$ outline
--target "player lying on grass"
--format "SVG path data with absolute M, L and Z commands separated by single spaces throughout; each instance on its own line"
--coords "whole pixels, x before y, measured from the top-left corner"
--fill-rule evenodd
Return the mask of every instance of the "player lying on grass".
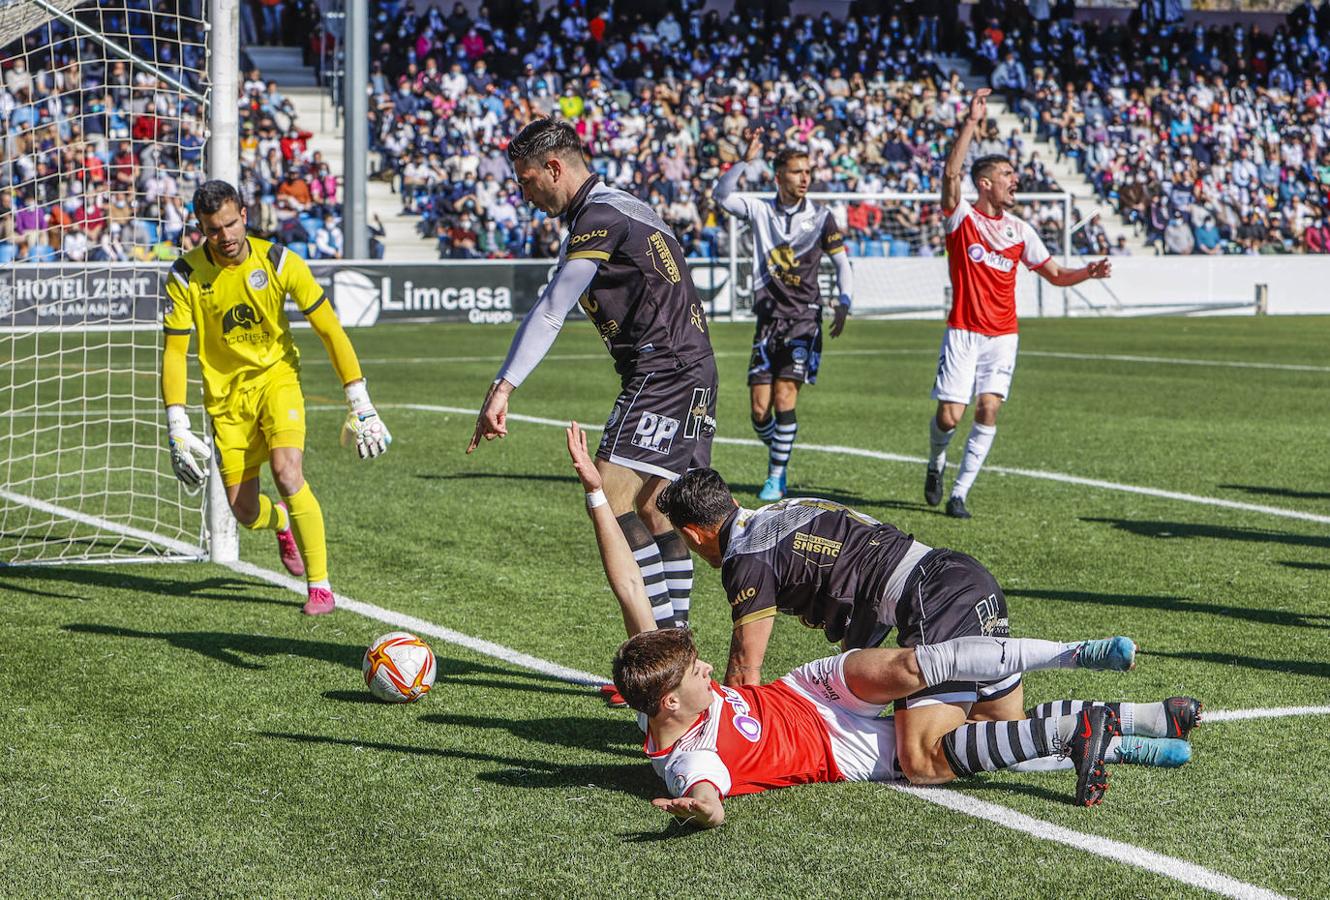
M 631 638 L 615 654 L 614 684 L 640 716 L 647 735 L 645 749 L 673 797 L 655 801 L 656 806 L 706 828 L 722 823 L 724 797 L 809 782 L 898 779 L 904 774 L 896 768 L 895 722 L 880 715 L 896 699 L 947 681 L 1001 678 L 1027 670 L 1074 667 L 1125 670 L 1134 664 L 1135 645 L 1125 637 L 1077 643 L 971 637 L 908 649 L 884 648 L 850 652 L 803 665 L 771 685 L 724 687 L 711 680 L 712 667 L 698 659 L 690 630 L 638 628 L 635 623 L 651 625 L 644 589 L 634 582 L 634 561 L 605 502 L 598 473 L 587 452 L 585 436 L 574 422 L 567 431 L 568 449 L 586 494 L 606 571 L 618 597 Z M 1076 802 L 1087 806 L 1100 802 L 1108 782 L 1103 758 L 1118 731 L 1116 715 L 1108 707 L 1084 705 L 1073 715 L 1046 716 L 1015 722 L 965 724 L 935 748 L 939 764 L 949 756 L 974 757 L 988 769 L 1010 767 L 988 751 L 996 743 L 1019 747 L 1020 761 L 1063 757 L 1078 771 Z
M 1010 638 L 1007 603 L 1001 587 L 986 568 L 967 554 L 928 546 L 893 527 L 840 504 L 815 498 L 792 498 L 751 511 L 738 506 L 723 478 L 712 469 L 697 469 L 665 488 L 657 502 L 692 550 L 720 570 L 734 624 L 725 684 L 732 687 L 760 683 L 762 662 L 778 612 L 794 615 L 846 650 L 880 646 L 894 628 L 903 648 L 965 637 Z M 968 722 L 1012 722 L 1026 717 L 1020 672 L 993 679 L 956 679 L 926 687 L 895 700 L 896 749 L 903 772 L 915 783 L 934 783 L 1025 760 L 1022 747 L 1001 741 L 980 752 L 937 754 L 936 749 Z M 1161 703 L 1112 705 L 1125 735 L 1183 739 L 1199 719 L 1201 705 L 1190 697 L 1175 697 Z M 1142 746 L 1150 758 L 1129 761 L 1178 766 L 1186 761 L 1186 743 Z M 1030 711 L 1039 718 L 1050 714 L 1052 706 Z

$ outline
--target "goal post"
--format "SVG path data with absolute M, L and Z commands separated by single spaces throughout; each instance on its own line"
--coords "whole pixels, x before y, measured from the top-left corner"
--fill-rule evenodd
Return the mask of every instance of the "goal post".
M 807 199 L 827 206 L 839 227 L 853 260 L 856 316 L 943 316 L 949 307 L 950 291 L 940 193 L 863 192 L 810 192 Z M 1017 193 L 1017 206 L 1012 212 L 1029 222 L 1042 236 L 1051 254 L 1069 260 L 1074 229 L 1072 195 L 1063 192 Z M 729 284 L 733 286 L 730 318 L 752 315 L 754 266 L 758 264 L 754 233 L 747 221 L 729 215 Z M 1038 277 L 1018 279 L 1018 306 L 1041 315 L 1048 289 Z M 818 281 L 824 298 L 834 298 L 834 266 L 824 257 Z M 767 200 L 774 198 L 774 192 L 745 192 L 737 195 Z
M 174 0 L 156 5 L 129 0 L 0 0 L 0 343 L 0 565 L 189 560 L 225 553 L 227 524 L 234 555 L 235 528 L 216 485 L 210 491 L 190 495 L 171 471 L 159 383 L 162 342 L 160 304 L 166 271 L 186 240 L 189 200 L 197 183 L 223 171 L 216 155 L 238 161 L 234 136 L 227 152 L 219 131 L 235 134 L 236 103 L 209 100 L 235 97 L 238 72 L 238 0 Z M 203 422 L 197 367 L 188 393 L 191 417 Z

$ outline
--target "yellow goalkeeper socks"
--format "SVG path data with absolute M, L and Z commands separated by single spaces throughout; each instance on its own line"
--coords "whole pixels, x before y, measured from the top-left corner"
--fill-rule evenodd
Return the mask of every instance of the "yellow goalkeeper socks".
M 248 529 L 257 531 L 263 530 L 284 531 L 288 526 L 288 516 L 282 508 L 272 502 L 269 497 L 263 494 L 258 494 L 259 512 L 253 522 L 241 524 Z
M 309 486 L 306 482 L 295 494 L 283 498 L 288 506 L 294 533 L 306 567 L 306 577 L 309 583 L 314 584 L 327 581 L 327 555 L 325 531 L 321 507 Z

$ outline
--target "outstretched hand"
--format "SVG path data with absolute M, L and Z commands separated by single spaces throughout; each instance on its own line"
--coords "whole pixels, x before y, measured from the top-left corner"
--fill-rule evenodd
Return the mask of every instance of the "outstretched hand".
M 508 410 L 508 397 L 511 392 L 511 385 L 505 389 L 507 382 L 501 381 L 492 385 L 478 415 L 475 430 L 466 451 L 468 455 L 478 447 L 482 436 L 487 442 L 507 435 L 506 419 Z
M 971 99 L 969 115 L 969 121 L 978 124 L 984 122 L 987 117 L 987 98 L 992 92 L 990 88 L 979 88 Z
M 566 430 L 567 446 L 573 467 L 582 483 L 585 492 L 590 493 L 602 488 L 603 480 L 588 451 L 586 434 L 576 421 L 572 421 Z

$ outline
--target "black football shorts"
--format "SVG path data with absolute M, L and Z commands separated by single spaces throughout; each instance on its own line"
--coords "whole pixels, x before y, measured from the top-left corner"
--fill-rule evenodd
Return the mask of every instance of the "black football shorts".
M 714 357 L 708 356 L 686 367 L 672 371 L 643 373 L 632 376 L 617 399 L 605 427 L 603 437 L 596 455 L 601 459 L 647 474 L 675 480 L 691 469 L 709 466 L 716 422 L 717 372 Z
M 821 319 L 758 318 L 748 373 L 748 385 L 771 384 L 776 378 L 811 384 L 816 383 L 822 349 Z
M 992 574 L 976 560 L 960 552 L 939 547 L 925 555 L 907 579 L 896 612 L 898 645 L 904 648 L 926 643 L 933 644 L 959 637 L 976 636 L 1005 637 L 1010 635 L 1007 604 L 1003 592 Z M 999 698 L 1013 691 L 1020 683 L 1020 675 L 1014 675 L 995 682 L 950 682 L 927 688 L 896 703 L 896 708 L 908 708 L 933 703 L 970 704 Z

